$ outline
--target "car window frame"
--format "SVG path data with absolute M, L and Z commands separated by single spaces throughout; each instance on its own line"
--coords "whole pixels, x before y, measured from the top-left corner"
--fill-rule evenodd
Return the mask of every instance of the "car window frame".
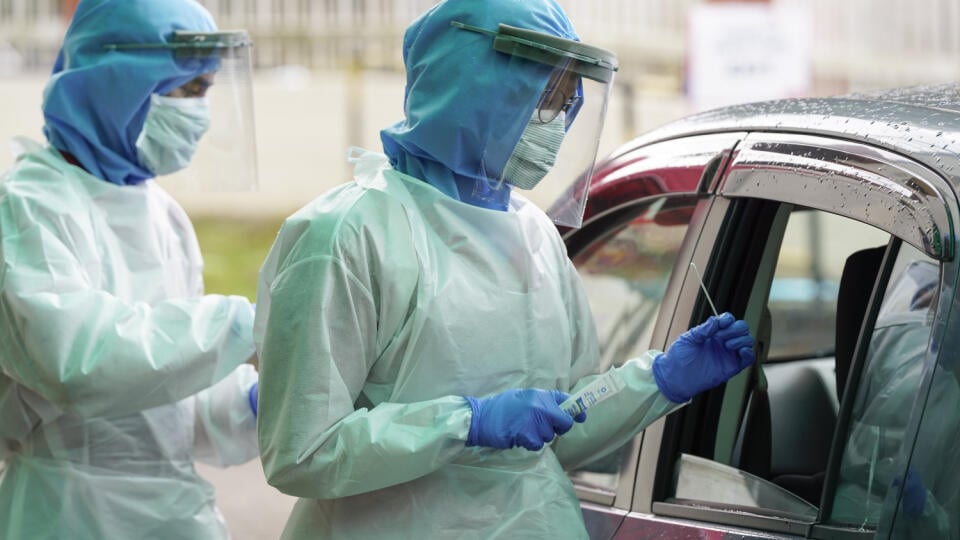
M 894 152 L 860 143 L 811 135 L 776 133 L 750 133 L 742 141 L 718 188 L 718 195 L 730 198 L 748 197 L 787 202 L 821 210 L 869 224 L 900 238 L 939 261 L 951 260 L 954 256 L 956 198 L 948 183 L 939 175 L 924 165 Z M 832 183 L 834 192 L 831 197 L 812 198 L 808 187 L 818 183 L 823 185 L 825 180 Z M 768 181 L 758 182 L 756 176 L 766 173 L 774 176 Z M 773 171 L 782 170 L 785 165 L 797 167 L 781 172 L 781 178 L 776 178 Z M 903 218 L 904 213 L 913 217 L 916 225 Z M 910 200 L 912 204 L 903 204 L 903 200 Z
M 824 517 L 830 515 L 822 509 L 814 523 L 791 523 L 778 518 L 717 513 L 717 510 L 685 507 L 662 502 L 663 469 L 672 470 L 672 466 L 660 467 L 664 460 L 673 458 L 662 443 L 672 416 L 648 426 L 638 463 L 640 474 L 636 478 L 631 513 L 691 519 L 711 523 L 746 527 L 763 531 L 817 537 L 840 537 L 863 538 L 863 533 L 823 523 Z M 709 190 L 716 195 L 703 203 L 705 214 L 696 245 L 691 247 L 689 258 L 703 268 L 711 261 L 719 232 L 729 212 L 739 199 L 762 199 L 778 205 L 804 203 L 808 206 L 877 226 L 876 222 L 862 218 L 853 207 L 842 209 L 829 202 L 805 201 L 801 193 L 769 189 L 749 182 L 756 180 L 743 173 L 734 183 L 727 184 L 733 167 Z M 920 178 L 928 188 L 925 203 L 936 202 L 931 219 L 942 233 L 939 241 L 905 240 L 934 258 L 953 266 L 953 223 L 957 223 L 957 201 L 948 184 L 936 173 L 923 165 L 887 150 L 848 141 L 839 141 L 852 158 L 868 156 L 875 162 L 888 159 L 912 178 Z M 683 332 L 695 318 L 705 314 L 705 305 L 696 288 L 684 285 L 688 272 L 679 269 L 674 275 L 680 283 L 670 321 L 658 320 L 657 328 L 665 327 L 671 337 Z M 769 140 L 779 142 L 799 139 L 801 143 L 825 144 L 835 140 L 817 136 L 752 133 L 746 137 L 758 141 Z M 759 320 L 754 307 L 747 307 L 745 317 L 754 329 Z M 893 234 L 901 231 L 895 221 L 890 221 L 880 228 Z M 657 470 L 656 478 L 644 478 L 643 471 Z M 858 338 L 858 348 L 865 349 L 863 332 Z M 840 457 L 831 455 L 830 464 L 835 467 Z M 838 425 L 835 434 L 845 434 L 847 430 Z M 738 153 L 749 141 L 745 139 L 737 148 Z M 678 268 L 688 261 L 678 257 Z M 668 305 L 666 296 L 661 310 Z M 775 522 L 780 522 L 780 526 L 770 527 Z M 843 160 L 832 160 L 835 164 Z

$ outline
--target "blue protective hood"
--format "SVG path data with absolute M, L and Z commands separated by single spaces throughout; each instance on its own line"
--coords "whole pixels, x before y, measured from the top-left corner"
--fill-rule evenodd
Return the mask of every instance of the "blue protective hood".
M 209 13 L 194 0 L 81 0 L 67 31 L 50 80 L 45 88 L 42 107 L 45 120 L 44 133 L 52 146 L 73 155 L 89 173 L 115 184 L 136 184 L 154 176 L 139 163 L 135 144 L 143 125 L 152 93 L 165 94 L 209 69 L 209 60 L 176 60 L 169 49 L 104 50 L 103 44 L 167 42 L 175 30 L 209 32 L 217 29 Z
M 553 0 L 447 0 L 440 3 L 411 24 L 405 32 L 403 54 L 407 76 L 404 107 L 406 119 L 381 131 L 384 150 L 394 168 L 406 174 L 426 181 L 449 196 L 480 206 L 505 210 L 510 190 L 504 183 L 499 196 L 474 200 L 470 194 L 479 187 L 488 186 L 488 179 L 498 177 L 518 141 L 549 78 L 551 68 L 535 62 L 517 59 L 494 50 L 490 36 L 451 27 L 451 20 L 495 31 L 501 23 L 546 33 L 567 39 L 579 40 L 564 12 Z

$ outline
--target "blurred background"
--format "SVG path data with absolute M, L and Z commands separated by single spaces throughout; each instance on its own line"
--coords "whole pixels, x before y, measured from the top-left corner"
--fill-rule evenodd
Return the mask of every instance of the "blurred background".
M 601 143 L 600 156 L 654 127 L 694 112 L 731 103 L 790 97 L 819 96 L 957 80 L 960 70 L 960 0 L 769 0 L 747 1 L 670 0 L 560 0 L 584 41 L 616 51 L 621 63 Z M 255 299 L 257 271 L 284 217 L 318 195 L 351 177 L 344 157 L 350 145 L 379 149 L 379 130 L 402 118 L 403 77 L 400 47 L 404 27 L 435 2 L 431 0 L 202 0 L 223 29 L 246 28 L 253 37 L 254 90 L 260 187 L 256 193 L 216 194 L 170 188 L 194 219 L 206 261 L 205 273 L 208 292 L 242 294 Z M 43 141 L 40 105 L 44 85 L 77 0 L 0 0 L 0 172 L 15 161 L 6 143 L 16 135 Z M 219 502 L 236 539 L 277 538 L 293 501 L 266 485 L 258 462 L 223 471 L 200 467 L 217 488 Z

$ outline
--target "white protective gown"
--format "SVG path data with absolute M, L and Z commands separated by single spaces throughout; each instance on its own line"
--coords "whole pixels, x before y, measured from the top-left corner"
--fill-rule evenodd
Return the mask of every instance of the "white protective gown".
M 517 387 L 555 388 L 567 391 L 586 384 L 597 363 L 598 347 L 591 314 L 577 274 L 554 227 L 540 209 L 516 195 L 508 212 L 483 209 L 449 198 L 426 183 L 391 170 L 384 155 L 367 152 L 356 159 L 355 181 L 316 200 L 286 221 L 261 271 L 255 332 L 261 362 L 260 445 L 269 483 L 299 498 L 282 538 L 368 539 L 375 538 L 485 539 L 496 538 L 581 538 L 586 536 L 577 498 L 564 471 L 623 444 L 651 422 L 677 406 L 659 393 L 649 368 L 652 354 L 619 368 L 627 388 L 588 411 L 588 419 L 540 452 L 465 447 L 472 412 L 462 396 L 482 396 Z
M 0 457 L 7 461 L 0 487 L 0 539 L 128 539 L 225 538 L 229 536 L 213 500 L 213 488 L 194 472 L 194 458 L 224 466 L 248 461 L 257 455 L 255 422 L 246 395 L 258 374 L 245 362 L 252 354 L 252 310 L 247 298 L 202 295 L 201 259 L 195 235 L 185 212 L 152 180 L 136 186 L 119 186 L 97 179 L 65 161 L 57 151 L 34 144 L 0 181 Z

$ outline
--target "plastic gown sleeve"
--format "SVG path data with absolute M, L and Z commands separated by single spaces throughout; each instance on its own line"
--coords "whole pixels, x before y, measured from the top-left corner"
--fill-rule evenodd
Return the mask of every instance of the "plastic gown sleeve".
M 210 295 L 166 301 L 153 304 L 127 302 L 91 285 L 74 253 L 53 231 L 70 226 L 60 223 L 65 217 L 49 216 L 35 209 L 30 217 L 20 216 L 8 203 L 0 206 L 0 228 L 4 233 L 0 250 L 0 332 L 4 353 L 0 357 L 0 368 L 10 377 L 66 411 L 88 417 L 108 415 L 119 416 L 181 400 L 213 384 L 249 358 L 253 352 L 251 306 L 247 298 Z
M 651 365 L 659 351 L 649 351 L 643 356 L 632 359 L 621 366 L 614 368 L 625 386 L 620 392 L 588 409 L 586 422 L 576 424 L 568 433 L 554 441 L 553 448 L 564 469 L 576 468 L 611 452 L 622 446 L 638 433 L 663 416 L 683 406 L 669 400 L 658 390 L 651 371 Z M 571 393 L 575 392 L 593 380 L 595 375 L 584 379 L 575 386 Z
M 575 423 L 571 430 L 553 442 L 552 447 L 564 469 L 574 469 L 613 451 L 625 444 L 657 419 L 683 406 L 672 402 L 661 393 L 654 379 L 651 367 L 654 359 L 661 351 L 651 350 L 637 358 L 632 359 L 614 369 L 624 386 L 617 394 L 587 409 L 587 420 L 582 423 Z M 578 328 L 574 347 L 575 355 L 571 369 L 572 388 L 568 392 L 575 393 L 603 374 L 594 374 L 599 355 L 595 327 L 585 292 L 574 267 L 571 263 L 568 267 L 572 292 L 568 302 L 573 320 L 572 328 Z
M 194 455 L 197 460 L 212 465 L 222 467 L 241 464 L 253 459 L 259 455 L 256 430 L 256 420 L 251 409 L 248 396 L 250 388 L 259 378 L 252 365 L 245 364 L 238 367 L 220 382 L 196 395 L 195 413 L 196 415 L 194 445 Z
M 261 373 L 258 430 L 264 470 L 269 483 L 284 493 L 306 498 L 324 499 L 343 497 L 373 491 L 422 477 L 454 459 L 464 450 L 470 422 L 470 408 L 463 398 L 453 396 L 406 404 L 383 402 L 372 408 L 353 408 L 377 355 L 378 309 L 370 287 L 341 261 L 328 255 L 303 259 L 284 269 L 272 283 L 260 282 L 260 288 L 269 287 L 269 299 L 258 293 L 258 335 L 264 325 L 260 346 Z M 269 256 L 261 273 L 272 272 L 276 261 Z

